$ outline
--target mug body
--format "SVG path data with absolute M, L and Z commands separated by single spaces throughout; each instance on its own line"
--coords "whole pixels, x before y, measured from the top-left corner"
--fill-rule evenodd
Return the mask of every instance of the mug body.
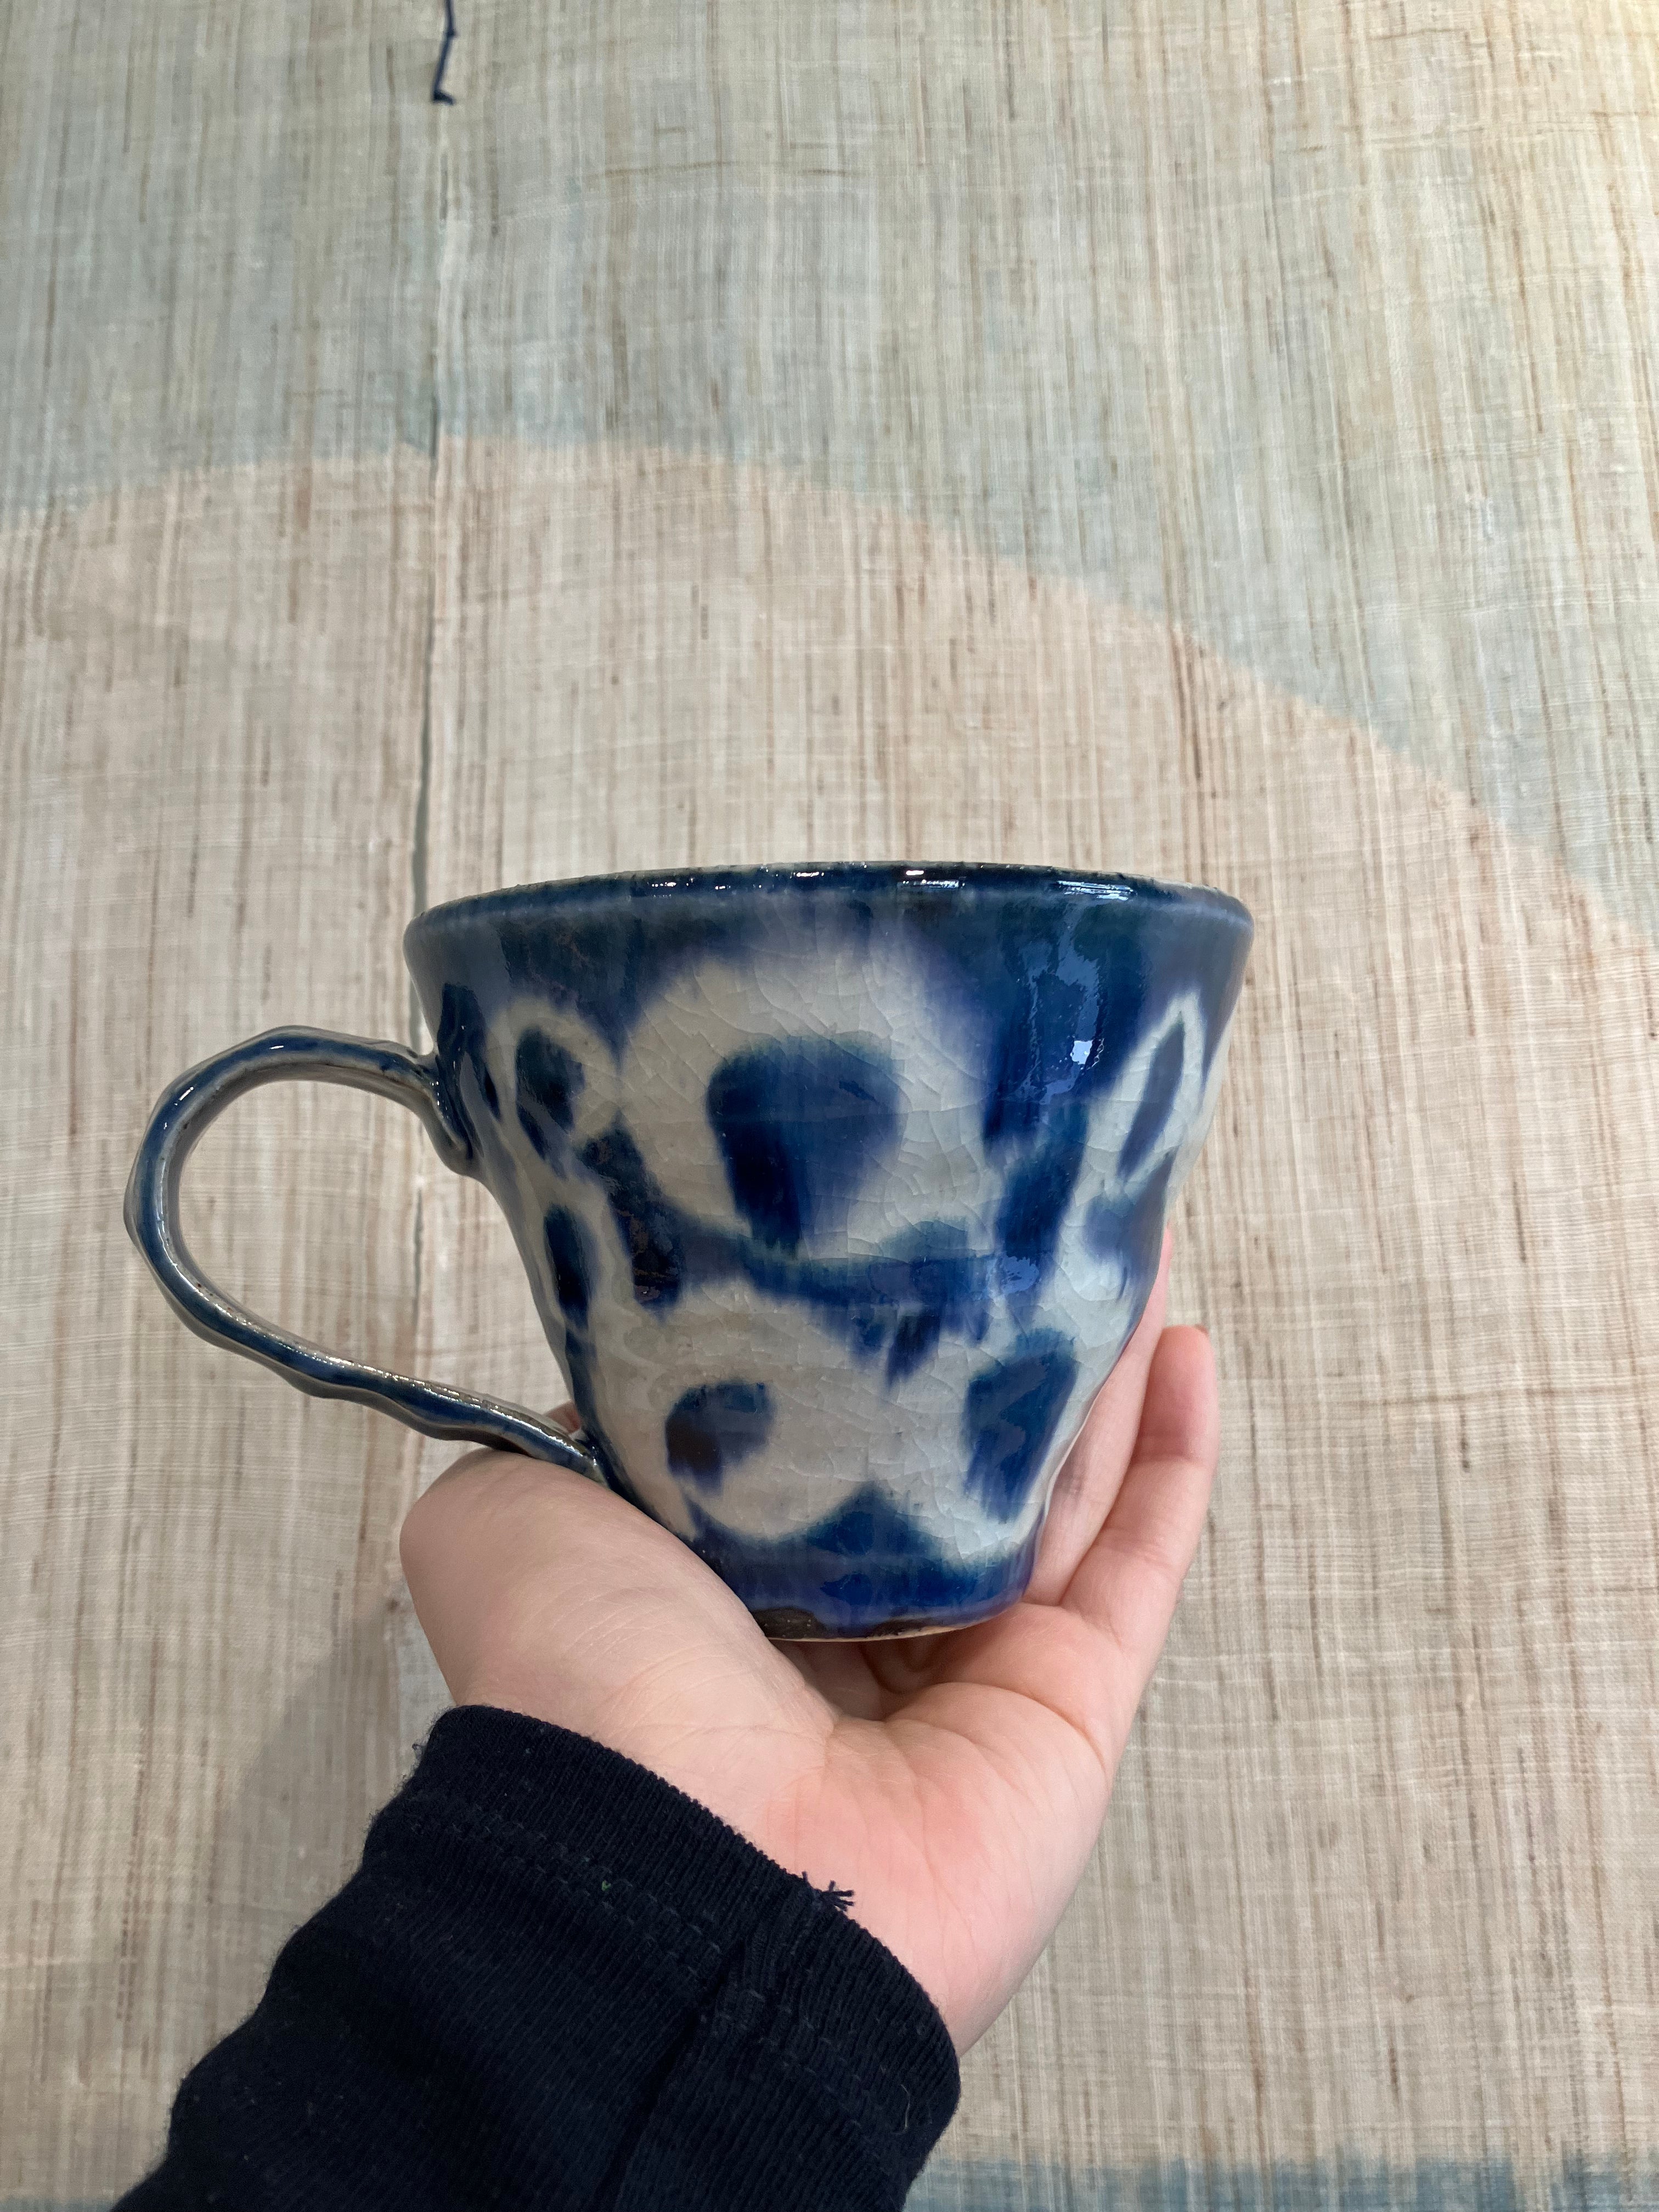
M 1157 1271 L 1165 1212 L 1208 1127 L 1252 933 L 1246 909 L 1218 892 L 1024 867 L 850 866 L 599 878 L 499 893 L 432 909 L 410 927 L 404 951 L 435 1037 L 440 1089 L 514 1233 L 550 1343 L 608 1482 L 693 1546 L 775 1636 L 863 1637 L 959 1626 L 996 1613 L 1023 1594 L 1057 1470 L 1142 1311 Z

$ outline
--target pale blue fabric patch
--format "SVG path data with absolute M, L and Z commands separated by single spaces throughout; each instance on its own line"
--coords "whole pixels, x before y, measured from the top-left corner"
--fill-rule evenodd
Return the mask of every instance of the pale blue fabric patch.
M 926 2169 L 907 2202 L 907 2212 L 1651 2212 L 1659 2203 L 1659 2153 L 1623 2168 L 1608 2162 L 1568 2160 L 1544 2191 L 1523 2187 L 1508 2160 L 1426 2160 L 1396 2166 L 1361 2160 L 1276 2164 L 1269 2168 L 1201 2166 L 1178 2160 L 1133 2167 L 1070 2170 L 1059 2164 L 939 2160 Z
M 16 37 L 64 52 L 14 63 L 19 76 L 71 88 L 25 109 L 9 170 L 40 185 L 15 192 L 0 237 L 10 310 L 0 428 L 0 524 L 40 507 L 198 468 L 428 449 L 447 432 L 561 448 L 609 441 L 783 470 L 955 532 L 1029 570 L 1066 577 L 1182 629 L 1296 696 L 1366 727 L 1557 856 L 1652 934 L 1659 934 L 1659 879 L 1627 833 L 1645 803 L 1640 741 L 1561 702 L 1601 696 L 1613 647 L 1607 610 L 1546 584 L 1561 485 L 1578 479 L 1564 419 L 1534 451 L 1515 431 L 1534 410 L 1530 342 L 1504 290 L 1442 298 L 1443 343 L 1473 388 L 1447 498 L 1390 497 L 1392 459 L 1343 419 L 1323 247 L 1285 267 L 1276 343 L 1221 319 L 1198 268 L 1150 285 L 1143 257 L 1172 209 L 1169 174 L 1203 174 L 1215 155 L 1205 100 L 1172 84 L 1168 173 L 1141 160 L 1139 108 L 1094 72 L 1069 82 L 1094 161 L 1034 103 L 1014 136 L 1020 184 L 998 190 L 975 163 L 996 137 L 998 21 L 966 6 L 955 38 L 929 55 L 931 159 L 918 170 L 903 119 L 823 53 L 810 10 L 711 48 L 698 10 L 642 7 L 629 49 L 641 74 L 623 109 L 601 97 L 605 57 L 579 37 L 552 72 L 474 82 L 455 106 L 433 106 L 430 22 L 377 51 L 349 38 L 310 54 L 302 15 L 240 13 L 234 113 L 192 10 L 133 45 L 147 66 L 143 189 L 99 99 L 77 90 L 72 10 L 36 9 Z M 1338 266 L 1366 222 L 1376 184 L 1340 139 L 1292 157 L 1209 210 L 1217 253 L 1281 191 L 1316 197 Z M 1451 133 L 1425 134 L 1404 194 L 1430 193 L 1446 229 L 1482 233 L 1485 183 Z M 1179 356 L 1193 545 L 1170 543 L 1164 356 Z M 1608 458 L 1581 487 L 1592 501 L 1640 480 L 1640 434 L 1627 412 L 1605 427 Z M 1614 723 L 1659 690 L 1659 631 L 1625 623 L 1615 655 L 1637 688 Z M 1616 282 L 1587 251 L 1574 266 L 1585 325 L 1626 313 Z M 767 109 L 785 52 L 791 92 L 783 143 Z M 791 153 L 789 142 L 834 145 L 832 168 Z M 194 191 L 205 161 L 220 181 L 206 199 Z M 1444 581 L 1413 604 L 1416 578 Z

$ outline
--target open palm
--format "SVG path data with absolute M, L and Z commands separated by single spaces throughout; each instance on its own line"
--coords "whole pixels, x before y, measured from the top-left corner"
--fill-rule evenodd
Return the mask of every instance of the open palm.
M 657 1772 L 792 1870 L 852 1892 L 851 1914 L 900 1959 L 935 2002 L 960 2051 L 982 2034 L 1030 1969 L 1074 1890 L 1101 1828 L 1117 1765 L 1202 1529 L 1218 1444 L 1213 1358 L 1201 1330 L 1164 1328 L 1169 1242 L 1144 1319 L 1097 1402 L 1058 1482 L 1028 1595 L 997 1619 L 960 1632 L 863 1644 L 769 1644 L 738 1600 L 684 1544 L 624 1501 L 565 1472 L 498 1451 L 470 1455 L 423 1494 L 404 1526 L 403 1561 L 417 1613 L 456 1701 L 523 1711 L 588 1736 Z

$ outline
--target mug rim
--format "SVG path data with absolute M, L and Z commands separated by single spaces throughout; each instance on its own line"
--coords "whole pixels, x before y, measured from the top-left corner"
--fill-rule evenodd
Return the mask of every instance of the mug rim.
M 647 901 L 682 892 L 731 897 L 787 890 L 914 890 L 926 891 L 1048 890 L 1086 898 L 1167 908 L 1173 905 L 1203 910 L 1254 935 L 1254 917 L 1240 900 L 1215 887 L 1124 873 L 1077 871 L 1045 865 L 995 862 L 854 862 L 846 861 L 635 871 L 558 878 L 461 896 L 426 908 L 408 924 L 404 942 L 458 923 L 511 917 L 527 907 L 562 908 L 620 896 Z

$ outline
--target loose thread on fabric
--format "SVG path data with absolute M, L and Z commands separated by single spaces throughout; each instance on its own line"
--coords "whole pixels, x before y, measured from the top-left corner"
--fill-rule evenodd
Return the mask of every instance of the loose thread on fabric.
M 431 101 L 435 104 L 454 105 L 453 95 L 443 89 L 443 81 L 451 51 L 457 34 L 453 0 L 445 0 L 445 21 L 443 36 L 431 91 Z

